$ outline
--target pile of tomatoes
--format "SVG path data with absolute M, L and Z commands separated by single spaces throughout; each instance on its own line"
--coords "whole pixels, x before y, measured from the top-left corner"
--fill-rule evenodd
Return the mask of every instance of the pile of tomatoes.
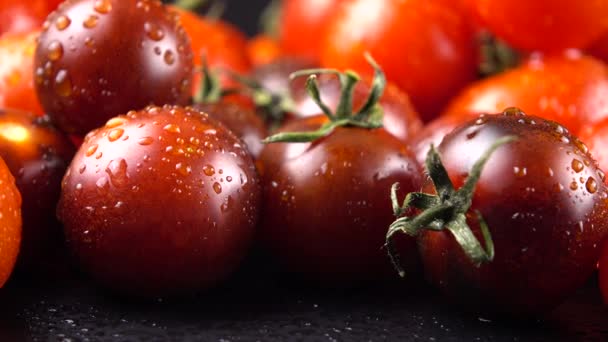
M 608 1 L 376 0 L 285 0 L 275 5 L 274 30 L 250 38 L 222 19 L 156 0 L 43 0 L 23 1 L 3 0 L 0 7 L 0 284 L 4 284 L 15 266 L 17 275 L 48 271 L 53 263 L 73 263 L 107 289 L 140 298 L 192 294 L 220 285 L 254 249 L 262 250 L 270 262 L 305 282 L 328 287 L 355 287 L 394 281 L 400 272 L 404 282 L 429 282 L 448 296 L 474 310 L 511 315 L 538 316 L 552 309 L 588 280 L 600 265 L 600 285 L 608 302 L 608 190 L 602 168 L 608 168 L 608 86 Z

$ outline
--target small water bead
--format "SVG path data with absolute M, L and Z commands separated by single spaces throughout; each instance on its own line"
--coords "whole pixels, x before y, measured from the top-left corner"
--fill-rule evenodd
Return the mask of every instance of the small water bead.
M 574 191 L 578 189 L 578 183 L 576 181 L 572 181 L 570 184 L 570 189 Z
M 96 0 L 94 3 L 94 10 L 99 13 L 101 14 L 105 14 L 109 13 L 112 9 L 112 5 L 110 0 Z
M 180 133 L 181 131 L 180 127 L 178 125 L 172 124 L 168 124 L 162 128 L 164 129 L 164 130 L 171 133 Z
M 577 159 L 573 159 L 571 163 L 572 168 L 575 172 L 579 173 L 579 172 L 583 171 L 584 167 L 584 165 L 581 161 Z
M 97 15 L 90 15 L 88 18 L 83 21 L 83 26 L 86 28 L 91 29 L 97 26 L 97 25 L 99 18 Z
M 162 54 L 162 50 L 159 46 L 155 46 L 153 50 L 155 54 L 160 56 Z
M 144 29 L 146 33 L 147 36 L 151 39 L 155 41 L 159 41 L 163 39 L 165 34 L 163 30 L 154 23 L 146 22 L 144 24 Z
M 190 166 L 183 163 L 177 163 L 175 166 L 176 170 L 181 174 L 184 176 L 191 174 L 192 170 Z
M 53 41 L 49 43 L 47 50 L 47 57 L 52 61 L 56 61 L 60 59 L 63 55 L 63 48 L 62 44 L 58 41 L 57 40 L 53 40 Z
M 57 72 L 55 79 L 55 90 L 56 94 L 62 97 L 69 97 L 72 93 L 72 83 L 69 76 L 67 70 L 62 69 Z
M 63 15 L 60 15 L 55 22 L 55 27 L 58 29 L 56 30 L 62 31 L 66 29 L 71 23 L 71 21 L 67 16 Z
M 596 181 L 593 177 L 589 177 L 587 180 L 587 182 L 585 184 L 587 191 L 591 194 L 593 194 L 597 192 L 598 190 L 598 185 Z
M 527 168 L 523 167 L 517 167 L 517 166 L 513 168 L 514 172 L 514 174 L 518 177 L 525 177 L 527 174 Z
M 203 168 L 203 173 L 207 176 L 213 176 L 215 174 L 215 170 L 213 166 L 209 165 L 205 165 Z
M 96 185 L 97 188 L 99 193 L 104 194 L 108 192 L 110 185 L 108 179 L 105 177 L 101 177 L 97 180 Z
M 98 147 L 98 145 L 96 144 L 92 144 L 94 145 L 89 146 L 84 154 L 88 157 L 92 156 L 97 151 Z
M 150 145 L 154 142 L 154 138 L 147 136 L 145 137 L 143 137 L 138 140 L 138 144 L 144 146 Z
M 108 134 L 108 140 L 111 142 L 113 142 L 119 139 L 123 136 L 124 133 L 124 129 L 118 128 L 114 129 L 112 129 Z
M 214 182 L 213 186 L 213 190 L 217 193 L 215 194 L 220 194 L 222 191 L 222 187 L 220 183 L 216 182 Z
M 170 50 L 166 50 L 164 56 L 164 60 L 167 65 L 173 65 L 175 61 L 175 54 Z

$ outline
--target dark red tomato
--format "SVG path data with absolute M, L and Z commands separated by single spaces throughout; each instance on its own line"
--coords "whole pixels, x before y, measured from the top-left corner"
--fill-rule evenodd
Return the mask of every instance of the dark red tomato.
M 583 56 L 576 52 L 572 51 L 563 55 L 544 58 L 540 56 L 534 56 L 515 69 L 482 80 L 470 86 L 454 99 L 442 115 L 462 115 L 462 113 L 497 113 L 510 106 L 516 106 L 529 113 L 561 123 L 576 135 L 583 124 L 594 124 L 608 116 L 608 70 L 604 64 L 594 58 Z
M 390 263 L 383 248 L 386 228 L 393 219 L 389 196 L 391 184 L 400 182 L 403 193 L 419 189 L 422 179 L 422 171 L 408 147 L 392 136 L 385 129 L 368 129 L 349 127 L 339 127 L 327 136 L 310 143 L 276 143 L 268 145 L 263 151 L 259 161 L 264 185 L 264 197 L 263 222 L 260 229 L 260 237 L 263 243 L 277 260 L 287 270 L 317 284 L 356 286 L 391 275 Z M 292 121 L 279 131 L 306 131 L 317 128 L 327 120 L 323 115 Z M 402 259 L 409 261 L 410 271 L 416 268 L 418 261 L 415 240 L 409 239 Z
M 33 70 L 33 66 L 34 54 L 36 46 L 36 38 L 40 32 L 34 31 L 29 33 L 7 34 L 0 36 L 0 79 L 0 108 L 13 108 L 31 112 L 42 115 L 43 111 L 39 103 L 34 89 Z
M 0 158 L 0 197 L 0 288 L 4 285 L 10 276 L 12 272 L 16 262 L 20 247 L 22 230 L 21 201 L 21 196 L 15 184 L 14 178 L 4 161 Z
M 415 107 L 425 122 L 437 116 L 449 99 L 476 77 L 477 66 L 473 32 L 468 23 L 459 11 L 436 2 L 425 0 L 412 0 L 408 1 L 394 0 L 349 0 L 338 8 L 328 21 L 321 52 L 321 63 L 323 67 L 343 69 L 352 69 L 363 73 L 371 71 L 364 58 L 364 53 L 369 52 L 383 68 L 389 81 L 393 82 L 409 95 Z
M 495 248 L 495 258 L 477 268 L 465 254 L 450 232 L 425 230 L 419 235 L 419 244 L 424 267 L 428 279 L 450 297 L 472 309 L 514 315 L 518 317 L 541 314 L 553 308 L 582 285 L 594 271 L 600 254 L 601 243 L 608 235 L 608 192 L 603 182 L 604 175 L 590 155 L 586 146 L 559 124 L 515 111 L 509 111 L 501 115 L 487 115 L 481 120 L 473 120 L 446 136 L 438 149 L 450 179 L 457 190 L 462 186 L 473 165 L 498 138 L 515 135 L 516 140 L 500 147 L 493 153 L 483 169 L 472 198 L 472 205 L 467 213 L 467 222 L 480 241 L 481 235 L 475 212 L 480 212 L 489 227 Z M 433 194 L 434 186 L 428 181 L 422 191 Z
M 0 4 L 0 35 L 7 33 L 21 33 L 39 29 L 47 15 L 54 9 L 50 7 L 49 1 L 45 0 L 32 0 L 28 1 L 12 0 L 3 0 Z
M 251 62 L 249 61 L 247 49 L 247 37 L 239 29 L 227 22 L 214 18 L 207 18 L 199 16 L 194 13 L 171 6 L 171 9 L 178 13 L 181 23 L 190 39 L 194 56 L 194 63 L 197 68 L 202 67 L 202 57 L 206 58 L 208 66 L 212 69 L 223 68 L 238 74 L 247 74 L 251 68 Z M 201 78 L 200 73 L 196 72 L 193 82 L 193 95 L 199 92 Z M 221 76 L 221 81 L 223 86 L 235 85 L 229 77 Z
M 321 38 L 326 27 L 327 20 L 332 16 L 341 3 L 346 2 L 346 0 L 285 0 L 282 4 L 279 20 L 279 40 L 280 46 L 285 55 L 301 57 L 315 62 L 320 60 L 320 53 L 323 43 Z
M 379 102 L 384 111 L 384 128 L 391 134 L 403 142 L 407 142 L 421 129 L 423 125 L 420 117 L 412 105 L 408 96 L 392 83 L 388 83 Z M 305 117 L 318 114 L 319 109 L 312 99 L 308 96 L 305 85 L 305 78 L 300 78 L 291 83 L 291 95 L 295 108 L 294 113 L 296 116 Z M 340 99 L 341 88 L 338 78 L 332 75 L 318 75 L 318 82 L 322 100 L 332 109 L 336 108 Z M 360 108 L 365 102 L 370 91 L 371 78 L 363 77 L 362 81 L 357 83 L 355 87 L 353 108 Z
M 488 27 L 491 31 L 511 45 L 519 49 L 558 52 L 567 48 L 584 48 L 608 29 L 608 1 L 603 0 L 595 1 L 577 1 L 567 0 L 537 1 L 517 0 L 513 1 L 473 0 L 472 5 L 483 24 Z
M 474 113 L 464 114 L 460 115 L 446 115 L 438 117 L 424 126 L 420 131 L 416 132 L 410 143 L 418 161 L 422 165 L 424 165 L 428 152 L 431 146 L 437 147 L 446 135 L 452 132 L 454 129 L 468 121 L 479 116 L 479 114 Z
M 23 236 L 21 250 L 19 256 L 19 265 L 27 272 L 41 270 L 53 261 L 51 257 L 57 255 L 62 246 L 63 237 L 56 216 L 56 207 L 59 197 L 61 180 L 74 154 L 74 148 L 67 137 L 51 126 L 48 117 L 40 117 L 30 113 L 12 110 L 0 110 L 0 155 L 4 160 L 15 177 L 17 186 L 23 198 L 22 210 L 23 218 Z
M 606 32 L 596 40 L 586 51 L 591 55 L 599 59 L 605 63 L 608 63 L 608 32 Z
M 231 102 L 220 102 L 216 103 L 195 104 L 194 108 L 206 113 L 213 118 L 221 122 L 233 131 L 246 145 L 248 150 L 254 159 L 258 158 L 263 148 L 262 140 L 269 135 L 264 122 L 254 109 L 239 103 Z
M 267 35 L 263 34 L 259 34 L 254 37 L 248 40 L 247 47 L 248 56 L 253 66 L 257 66 L 264 65 L 273 62 L 282 56 L 282 52 L 277 40 Z
M 579 136 L 581 141 L 585 142 L 594 158 L 602 170 L 608 170 L 608 119 L 607 119 L 591 125 L 584 125 L 580 131 Z
M 140 108 L 150 104 L 185 104 L 189 101 L 193 64 L 189 41 L 176 15 L 158 1 L 74 0 L 66 3 L 48 17 L 38 43 L 34 61 L 36 91 L 44 108 L 61 129 L 69 133 L 84 133 L 103 124 L 109 118 L 135 108 Z
M 599 279 L 601 292 L 605 303 L 608 304 L 608 244 L 605 243 L 602 254 L 599 264 L 600 267 L 599 272 Z
M 58 207 L 58 215 L 63 223 L 68 246 L 84 270 L 105 286 L 119 292 L 139 296 L 155 296 L 176 295 L 204 290 L 226 278 L 239 264 L 245 255 L 253 237 L 260 203 L 260 185 L 252 159 L 238 138 L 221 123 L 194 109 L 167 106 L 149 108 L 113 118 L 103 127 L 89 133 L 70 166 L 63 181 L 61 198 Z

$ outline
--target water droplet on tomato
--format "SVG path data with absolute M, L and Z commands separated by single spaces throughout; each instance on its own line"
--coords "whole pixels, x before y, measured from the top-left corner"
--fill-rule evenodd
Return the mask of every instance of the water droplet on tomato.
M 577 159 L 573 159 L 571 163 L 572 168 L 575 172 L 579 173 L 579 172 L 583 171 L 584 167 L 584 165 L 581 161 Z
M 213 176 L 215 174 L 215 170 L 213 166 L 209 165 L 205 165 L 203 168 L 203 173 L 207 176 Z
M 155 41 L 159 41 L 163 39 L 164 37 L 164 31 L 157 25 L 153 23 L 149 22 L 145 22 L 144 25 L 144 30 L 149 38 Z
M 71 21 L 67 16 L 63 15 L 60 15 L 55 22 L 55 27 L 58 29 L 56 30 L 62 31 L 66 29 L 71 23 Z
M 89 157 L 93 155 L 97 151 L 98 147 L 98 145 L 96 144 L 92 144 L 92 145 L 88 147 L 85 153 L 86 156 Z
M 160 56 L 162 52 L 161 48 L 159 46 L 155 46 L 153 50 L 155 54 Z
M 525 177 L 527 174 L 527 168 L 523 167 L 517 167 L 517 166 L 513 168 L 514 172 L 514 174 L 518 177 Z
M 180 133 L 181 131 L 180 127 L 174 124 L 168 124 L 162 128 L 164 129 L 164 130 L 171 133 Z
M 110 161 L 105 171 L 109 174 L 111 182 L 117 187 L 125 186 L 128 182 L 127 163 L 124 159 L 120 158 L 115 160 Z
M 57 72 L 55 79 L 55 90 L 56 94 L 62 97 L 69 97 L 72 93 L 72 83 L 69 76 L 67 70 L 62 69 Z
M 84 173 L 86 169 L 86 165 L 84 164 L 82 164 L 79 168 L 79 173 L 82 174 Z
M 110 184 L 109 184 L 108 180 L 104 175 L 97 180 L 96 185 L 98 193 L 102 194 L 102 195 L 107 193 L 109 189 Z
M 175 166 L 176 170 L 181 174 L 184 176 L 191 174 L 192 170 L 190 166 L 183 163 L 177 163 Z
M 175 61 L 175 54 L 170 50 L 166 50 L 168 51 L 165 51 L 163 59 L 167 65 L 172 65 Z
M 108 134 L 108 140 L 111 142 L 113 142 L 119 139 L 123 136 L 124 133 L 124 129 L 118 128 L 114 129 L 112 129 Z
M 214 190 L 216 194 L 220 194 L 222 192 L 222 188 L 220 184 L 221 183 L 215 182 L 214 182 L 213 186 L 213 190 Z
M 83 26 L 86 28 L 91 29 L 97 26 L 97 25 L 99 18 L 97 15 L 90 15 L 88 18 L 83 21 Z
M 105 125 L 107 129 L 108 128 L 114 128 L 122 125 L 128 121 L 124 118 L 120 117 L 116 117 L 107 121 Z
M 97 12 L 101 14 L 105 14 L 109 13 L 112 9 L 112 5 L 110 0 L 96 0 L 94 4 L 94 10 Z
M 143 137 L 138 140 L 138 144 L 144 146 L 150 145 L 154 142 L 154 138 L 147 136 L 148 137 Z
M 578 183 L 575 181 L 574 181 L 570 183 L 570 189 L 573 190 L 573 191 L 578 189 Z
M 227 182 L 232 182 L 233 178 L 231 176 L 227 176 L 226 179 Z
M 53 41 L 49 43 L 47 50 L 47 57 L 52 61 L 56 61 L 60 59 L 63 55 L 63 48 L 62 44 L 58 41 L 57 40 L 53 40 Z
M 593 177 L 589 177 L 587 180 L 587 182 L 585 184 L 587 191 L 591 194 L 592 194 L 596 193 L 598 189 L 598 185 L 596 181 Z

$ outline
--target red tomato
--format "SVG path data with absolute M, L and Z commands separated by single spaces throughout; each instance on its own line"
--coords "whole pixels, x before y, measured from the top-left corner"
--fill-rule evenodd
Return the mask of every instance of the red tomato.
M 189 102 L 193 68 L 192 53 L 188 38 L 180 24 L 177 16 L 159 1 L 74 0 L 67 2 L 49 16 L 43 27 L 38 43 L 34 61 L 36 90 L 43 107 L 60 129 L 70 133 L 83 134 L 101 125 L 111 117 L 135 108 L 141 108 L 152 103 L 165 104 L 185 104 Z
M 21 196 L 15 184 L 15 180 L 5 162 L 0 158 L 0 197 L 0 288 L 4 285 L 10 276 L 14 267 L 20 248 L 22 230 L 21 201 Z
M 33 271 L 44 271 L 54 260 L 53 258 L 63 246 L 62 242 L 63 238 L 56 216 L 56 205 L 59 198 L 61 180 L 74 154 L 74 147 L 65 135 L 50 125 L 50 119 L 46 116 L 41 117 L 30 113 L 13 110 L 0 110 L 0 154 L 16 178 L 16 184 L 22 196 L 23 232 L 22 244 L 18 264 L 29 273 Z
M 480 19 L 491 31 L 511 45 L 519 49 L 558 52 L 567 48 L 585 48 L 595 39 L 608 29 L 608 0 L 588 1 L 556 0 L 548 1 L 539 1 L 517 0 L 506 1 L 486 0 L 473 0 L 473 6 Z
M 547 119 L 559 122 L 576 135 L 583 124 L 594 124 L 608 116 L 608 70 L 604 64 L 591 57 L 582 56 L 578 52 L 572 51 L 567 54 L 549 57 L 533 56 L 519 67 L 474 83 L 451 101 L 443 115 L 460 115 L 472 113 L 492 113 L 499 112 L 510 106 L 516 106 L 525 111 Z
M 127 294 L 150 297 L 187 294 L 209 288 L 227 277 L 239 264 L 246 254 L 253 237 L 260 204 L 260 185 L 253 161 L 239 139 L 223 125 L 205 114 L 186 108 L 167 106 L 149 108 L 111 119 L 105 126 L 88 134 L 65 175 L 57 213 L 63 224 L 68 247 L 84 270 L 108 288 Z
M 280 46 L 285 55 L 296 56 L 316 62 L 320 60 L 320 53 L 322 46 L 321 38 L 327 21 L 333 14 L 339 5 L 347 0 L 285 0 L 282 4 L 279 26 L 279 38 Z
M 489 157 L 470 196 L 463 196 L 462 192 L 454 193 L 446 185 L 436 189 L 429 180 L 423 188 L 423 193 L 434 194 L 440 190 L 441 198 L 434 209 L 445 206 L 444 214 L 425 221 L 425 227 L 451 227 L 443 230 L 421 230 L 418 241 L 425 271 L 430 282 L 456 301 L 464 303 L 469 309 L 514 315 L 520 317 L 545 313 L 583 285 L 595 269 L 600 253 L 601 242 L 608 238 L 608 191 L 603 182 L 604 176 L 584 145 L 559 124 L 537 117 L 527 116 L 512 108 L 501 115 L 487 115 L 480 120 L 472 120 L 446 136 L 438 149 L 443 164 L 454 189 L 459 190 L 472 172 L 473 165 L 499 138 L 513 136 L 517 139 L 501 146 Z M 477 239 L 482 240 L 479 221 L 475 212 L 480 213 L 487 224 L 493 241 L 495 255 L 479 266 L 467 256 L 455 236 L 463 237 L 467 229 L 454 230 L 465 221 Z M 438 171 L 434 179 L 440 179 Z
M 608 170 L 608 119 L 607 119 L 591 125 L 586 125 L 580 130 L 579 137 L 588 147 L 592 155 L 599 165 L 601 169 Z
M 608 63 L 608 32 L 607 32 L 594 42 L 587 50 L 588 53 L 597 58 L 601 60 L 605 63 Z
M 363 56 L 366 51 L 373 56 L 386 72 L 388 80 L 393 82 L 408 94 L 424 122 L 437 116 L 448 100 L 462 88 L 476 77 L 477 66 L 473 32 L 465 18 L 452 8 L 427 0 L 411 0 L 407 1 L 395 0 L 348 0 L 328 19 L 321 53 L 321 64 L 325 67 L 344 69 L 351 68 L 362 73 L 371 71 Z
M 46 0 L 32 0 L 28 1 L 12 0 L 2 0 L 0 3 L 0 35 L 6 33 L 15 33 L 28 32 L 39 29 L 47 15 L 52 10 Z
M 605 304 L 608 304 L 608 243 L 605 243 L 604 246 L 602 256 L 601 255 L 599 266 L 600 266 L 599 273 L 599 279 L 601 292 L 603 296 Z
M 282 52 L 279 46 L 277 41 L 273 38 L 269 36 L 263 34 L 259 34 L 248 41 L 247 48 L 249 58 L 253 66 L 258 66 L 267 64 L 272 62 L 276 60 L 281 56 Z
M 226 22 L 219 19 L 201 17 L 192 12 L 180 9 L 174 6 L 169 6 L 179 14 L 180 21 L 190 39 L 194 56 L 194 63 L 196 68 L 202 67 L 202 57 L 206 58 L 208 66 L 212 69 L 223 68 L 238 74 L 247 74 L 251 68 L 251 62 L 249 61 L 247 47 L 247 38 L 238 28 Z M 196 94 L 200 88 L 201 76 L 199 72 L 196 72 L 193 80 L 193 94 Z M 234 85 L 230 78 L 222 76 L 221 81 L 223 86 Z
M 38 114 L 42 114 L 43 110 L 39 102 L 34 88 L 33 69 L 34 54 L 36 46 L 36 39 L 39 34 L 38 30 L 29 33 L 7 34 L 0 37 L 0 79 L 0 108 L 13 108 Z

